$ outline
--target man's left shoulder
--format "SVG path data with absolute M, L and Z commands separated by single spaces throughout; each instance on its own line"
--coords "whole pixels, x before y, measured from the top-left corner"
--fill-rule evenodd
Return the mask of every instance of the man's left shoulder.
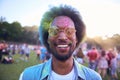
M 95 71 L 83 65 L 82 64 L 82 69 L 86 77 L 86 80 L 98 80 L 102 80 L 100 75 Z M 88 78 L 89 79 L 87 79 L 87 78 Z

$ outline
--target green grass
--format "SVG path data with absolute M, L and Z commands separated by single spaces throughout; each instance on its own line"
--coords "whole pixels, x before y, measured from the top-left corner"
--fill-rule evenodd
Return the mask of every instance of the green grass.
M 18 54 L 16 54 L 13 56 L 15 61 L 14 62 L 13 64 L 0 64 L 0 80 L 18 80 L 21 72 L 27 67 L 34 65 L 39 63 L 40 62 L 36 59 L 36 55 L 33 53 L 31 53 L 30 56 L 30 58 L 28 62 L 26 62 L 20 59 L 20 55 Z
M 36 55 L 36 54 L 32 52 L 30 55 L 29 61 L 27 62 L 24 61 L 20 59 L 20 55 L 18 54 L 16 54 L 13 56 L 15 61 L 13 64 L 0 64 L 0 80 L 19 80 L 19 77 L 22 71 L 27 67 L 41 63 L 37 60 Z M 110 76 L 107 75 L 105 79 L 102 80 L 110 80 Z M 117 76 L 119 76 L 119 80 L 120 80 L 120 74 Z M 87 66 L 87 64 L 83 64 L 86 66 Z

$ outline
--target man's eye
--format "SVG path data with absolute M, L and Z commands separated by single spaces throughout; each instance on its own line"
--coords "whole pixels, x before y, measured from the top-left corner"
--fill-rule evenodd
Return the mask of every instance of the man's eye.
M 50 36 L 54 36 L 57 35 L 58 32 L 57 29 L 49 29 L 49 32 Z
M 53 35 L 57 35 L 58 34 L 58 30 L 56 29 L 53 30 Z
M 71 35 L 75 33 L 75 30 L 73 29 L 67 29 L 66 32 L 67 35 Z
M 67 35 L 71 35 L 72 31 L 71 33 L 71 30 L 67 30 L 66 33 Z

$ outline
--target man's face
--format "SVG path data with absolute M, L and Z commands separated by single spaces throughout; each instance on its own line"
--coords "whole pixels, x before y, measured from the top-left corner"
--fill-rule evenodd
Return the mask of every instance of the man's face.
M 53 55 L 55 58 L 61 61 L 65 61 L 69 58 L 70 58 L 76 46 L 76 41 L 77 43 L 76 36 L 76 32 L 75 27 L 73 22 L 69 17 L 65 16 L 58 16 L 60 17 L 56 17 L 53 21 L 49 29 L 49 31 L 48 42 Z

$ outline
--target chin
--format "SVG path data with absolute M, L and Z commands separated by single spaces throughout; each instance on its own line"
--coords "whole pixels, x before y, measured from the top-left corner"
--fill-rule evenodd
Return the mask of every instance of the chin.
M 55 58 L 60 61 L 65 62 L 67 60 L 71 57 L 73 52 L 71 51 L 69 51 L 68 54 L 64 55 L 59 54 L 55 53 L 52 53 Z M 63 54 L 63 53 L 62 52 L 62 54 Z

